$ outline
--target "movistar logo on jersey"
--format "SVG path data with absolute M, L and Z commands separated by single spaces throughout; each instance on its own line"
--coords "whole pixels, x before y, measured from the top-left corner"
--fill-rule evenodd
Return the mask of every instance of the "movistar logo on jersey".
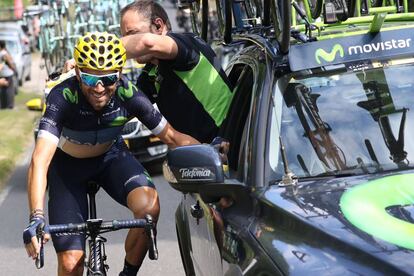
M 63 95 L 66 101 L 67 101 L 73 104 L 77 104 L 78 102 L 78 92 L 76 91 L 72 92 L 69 88 L 65 88 L 63 91 Z
M 119 87 L 117 91 L 118 95 L 121 99 L 123 101 L 125 101 L 133 96 L 134 89 L 137 90 L 136 86 L 132 84 L 133 83 L 129 81 L 128 84 L 128 88 L 126 89 L 122 86 Z
M 315 58 L 318 64 L 321 64 L 321 58 L 328 62 L 330 62 L 334 61 L 338 53 L 339 53 L 339 56 L 342 57 L 344 56 L 344 51 L 343 47 L 339 44 L 335 44 L 331 50 L 330 52 L 326 52 L 324 49 L 320 48 L 315 52 Z
M 121 126 L 125 124 L 128 120 L 129 119 L 123 116 L 119 116 L 115 118 L 110 124 L 110 126 Z

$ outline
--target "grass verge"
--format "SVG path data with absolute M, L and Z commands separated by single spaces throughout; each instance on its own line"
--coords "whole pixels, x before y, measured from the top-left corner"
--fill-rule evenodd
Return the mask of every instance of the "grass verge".
M 33 133 L 34 123 L 37 118 L 40 117 L 40 112 L 30 111 L 26 108 L 25 103 L 32 98 L 39 97 L 38 94 L 25 93 L 20 91 L 15 99 L 15 108 L 11 110 L 7 109 L 1 109 L 0 114 L 0 191 L 3 189 L 8 177 L 16 165 L 17 160 L 22 157 L 22 155 L 30 144 L 34 142 Z

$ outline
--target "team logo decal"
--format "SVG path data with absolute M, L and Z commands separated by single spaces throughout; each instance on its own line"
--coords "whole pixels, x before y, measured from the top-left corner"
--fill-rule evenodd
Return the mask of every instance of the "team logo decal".
M 315 58 L 318 64 L 320 64 L 322 63 L 321 58 L 327 62 L 331 62 L 334 61 L 337 55 L 338 52 L 340 56 L 340 57 L 344 57 L 344 51 L 343 47 L 339 44 L 335 44 L 329 53 L 324 50 L 325 49 L 320 48 L 316 50 L 315 54 Z
M 137 90 L 137 88 L 129 80 L 128 84 L 128 88 L 126 89 L 122 86 L 119 87 L 117 92 L 119 97 L 120 97 L 122 101 L 124 101 L 132 97 L 134 89 Z
M 63 91 L 63 95 L 66 101 L 67 101 L 73 104 L 77 104 L 78 102 L 78 93 L 77 91 L 73 92 L 68 88 L 65 88 Z

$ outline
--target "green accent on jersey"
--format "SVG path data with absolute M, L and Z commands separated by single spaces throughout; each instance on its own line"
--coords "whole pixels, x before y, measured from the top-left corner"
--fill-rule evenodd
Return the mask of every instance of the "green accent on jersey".
M 339 51 L 340 57 L 344 57 L 344 51 L 343 47 L 339 44 L 335 44 L 332 49 L 329 53 L 324 50 L 325 49 L 320 48 L 316 50 L 315 54 L 315 58 L 318 64 L 320 64 L 322 63 L 320 59 L 321 58 L 328 62 L 333 62 L 331 61 L 335 60 L 337 54 Z
M 121 126 L 125 124 L 128 120 L 128 118 L 121 116 L 116 117 L 109 125 L 112 126 Z
M 157 78 L 158 76 L 158 66 L 152 68 L 151 69 L 148 73 L 148 76 L 152 78 L 154 78 L 154 85 L 157 92 L 158 94 L 160 89 L 160 84 Z
M 78 93 L 77 91 L 73 92 L 68 88 L 63 89 L 63 92 L 62 92 L 65 99 L 67 101 L 73 104 L 77 104 L 78 102 Z
M 413 184 L 414 178 L 414 174 L 401 174 L 380 178 L 354 187 L 346 191 L 340 199 L 340 208 L 345 217 L 355 226 L 369 234 L 393 244 L 409 249 L 414 250 L 414 224 L 393 216 L 385 209 L 392 206 L 404 206 L 414 204 L 414 188 Z
M 219 73 L 203 54 L 200 53 L 199 63 L 190 71 L 174 71 L 182 80 L 193 93 L 197 99 L 202 105 L 207 113 L 211 116 L 217 126 L 221 126 L 221 125 L 227 114 L 233 94 L 230 89 L 219 74 Z
M 132 97 L 133 95 L 133 87 L 136 91 L 137 90 L 136 86 L 130 81 L 128 81 L 128 89 L 126 89 L 122 86 L 119 87 L 117 91 L 118 96 L 120 97 L 122 101 L 124 101 Z
M 153 184 L 152 178 L 151 177 L 147 171 L 144 171 L 144 174 L 146 178 L 149 183 Z

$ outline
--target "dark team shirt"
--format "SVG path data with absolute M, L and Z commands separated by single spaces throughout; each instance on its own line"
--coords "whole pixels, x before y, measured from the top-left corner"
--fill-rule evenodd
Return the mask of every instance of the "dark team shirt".
M 137 117 L 143 124 L 155 134 L 159 134 L 164 128 L 167 122 L 159 112 L 154 107 L 147 97 L 132 84 L 126 77 L 122 76 L 117 85 L 116 92 L 107 105 L 101 111 L 95 111 L 83 94 L 76 76 L 67 79 L 55 86 L 47 97 L 46 104 L 46 110 L 40 121 L 38 137 L 48 137 L 58 143 L 60 136 L 74 143 L 93 145 L 115 140 L 121 133 L 123 127 L 126 122 L 133 117 Z
M 155 66 L 151 64 L 145 66 L 137 82 L 137 86 L 149 97 L 151 101 L 156 103 L 160 111 L 174 128 L 195 138 L 201 142 L 208 143 L 215 137 L 226 115 L 233 95 L 228 79 L 221 67 L 220 63 L 213 50 L 201 39 L 190 33 L 181 34 L 169 32 L 167 35 L 174 39 L 178 46 L 178 54 L 175 60 L 160 60 L 159 65 Z

